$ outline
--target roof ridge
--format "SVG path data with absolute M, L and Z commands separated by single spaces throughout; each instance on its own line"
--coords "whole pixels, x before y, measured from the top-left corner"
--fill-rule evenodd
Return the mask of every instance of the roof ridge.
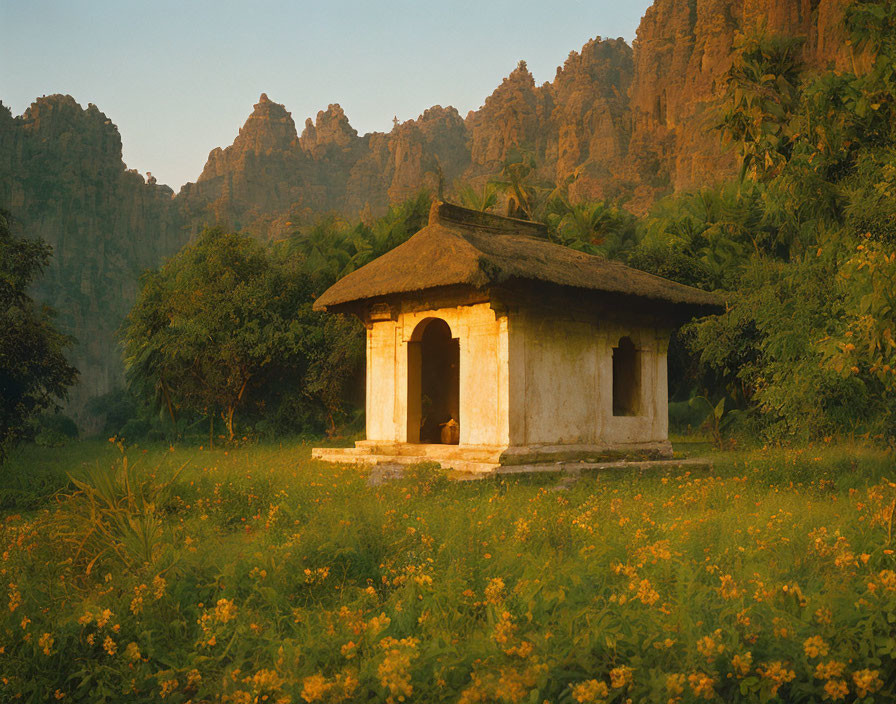
M 472 229 L 485 230 L 499 234 L 503 233 L 533 236 L 543 238 L 547 236 L 547 226 L 542 223 L 503 216 L 462 207 L 451 203 L 436 200 L 431 204 L 428 225 L 440 224 L 444 226 L 460 226 Z

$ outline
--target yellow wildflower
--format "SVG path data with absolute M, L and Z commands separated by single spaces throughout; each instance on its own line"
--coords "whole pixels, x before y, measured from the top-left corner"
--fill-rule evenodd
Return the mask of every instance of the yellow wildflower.
M 642 579 L 637 585 L 637 592 L 636 596 L 644 605 L 652 605 L 658 601 L 660 597 L 657 591 L 653 589 L 648 579 Z
M 153 580 L 153 586 L 154 598 L 157 600 L 161 599 L 164 595 L 167 584 L 166 580 L 158 574 Z
M 846 667 L 844 663 L 843 663 L 832 660 L 825 663 L 819 663 L 816 667 L 815 674 L 815 678 L 827 680 L 842 677 Z
M 337 674 L 335 679 L 332 685 L 334 693 L 331 699 L 333 702 L 343 701 L 351 698 L 359 685 L 359 681 L 354 673 L 350 671 L 345 671 L 342 673 Z
M 51 654 L 51 650 L 54 643 L 54 639 L 50 633 L 45 633 L 39 638 L 38 643 L 39 647 L 43 650 L 44 654 L 48 656 Z
M 304 678 L 301 696 L 305 701 L 309 703 L 322 700 L 331 686 L 323 675 L 317 674 Z
M 771 682 L 771 696 L 776 696 L 779 688 L 784 684 L 793 680 L 796 676 L 794 671 L 786 669 L 786 664 L 780 661 L 773 661 L 757 668 L 757 672 L 764 678 Z
M 684 689 L 687 679 L 684 674 L 676 673 L 667 676 L 665 685 L 667 690 L 671 695 L 676 696 L 682 695 L 684 693 Z
M 175 691 L 178 687 L 178 683 L 177 679 L 167 679 L 159 683 L 161 688 L 160 695 L 161 698 L 165 698 Z
M 725 649 L 725 645 L 715 640 L 721 637 L 721 630 L 716 630 L 714 634 L 705 636 L 701 638 L 697 641 L 697 649 L 707 660 L 711 660 L 718 655 L 722 654 Z
M 22 604 L 22 597 L 20 592 L 19 592 L 15 583 L 10 583 L 9 600 L 9 611 L 13 612 Z
M 329 567 L 323 567 L 312 570 L 308 568 L 304 569 L 305 580 L 306 584 L 314 584 L 323 583 L 327 578 L 329 574 Z
M 620 666 L 612 669 L 609 674 L 612 688 L 622 688 L 631 684 L 633 677 L 633 668 L 626 666 Z
M 403 701 L 413 693 L 411 682 L 410 665 L 412 660 L 417 656 L 416 649 L 418 641 L 412 638 L 398 640 L 388 637 L 381 640 L 380 645 L 387 651 L 384 660 L 378 665 L 377 672 L 381 687 L 389 691 L 389 695 L 386 699 L 387 704 L 393 704 L 397 701 Z
M 102 628 L 106 626 L 113 617 L 113 612 L 107 608 L 102 611 L 100 616 L 97 619 L 97 627 Z
M 494 639 L 497 644 L 501 646 L 507 646 L 512 638 L 516 628 L 512 619 L 512 615 L 505 610 L 499 617 L 495 625 L 494 632 Z
M 688 680 L 694 695 L 699 698 L 707 699 L 711 699 L 715 697 L 715 693 L 714 689 L 715 681 L 713 677 L 701 672 L 697 672 L 688 676 Z
M 117 652 L 117 645 L 114 640 L 110 636 L 106 636 L 103 643 L 103 647 L 107 654 L 111 656 Z
M 579 683 L 572 687 L 572 698 L 581 704 L 593 704 L 606 699 L 610 693 L 606 683 L 593 679 Z
M 275 671 L 270 669 L 261 669 L 252 676 L 244 678 L 244 682 L 250 685 L 255 692 L 260 693 L 278 691 L 284 682 L 283 678 Z
M 534 645 L 529 641 L 524 641 L 518 646 L 509 648 L 504 651 L 507 655 L 514 655 L 522 659 L 526 659 L 530 657 L 534 651 Z
M 886 569 L 879 572 L 878 578 L 880 581 L 883 588 L 889 591 L 896 591 L 896 573 L 892 570 Z
M 721 584 L 718 590 L 721 597 L 727 600 L 738 598 L 743 592 L 737 586 L 733 578 L 730 574 L 720 576 Z
M 383 613 L 378 616 L 373 617 L 367 622 L 366 627 L 367 631 L 372 635 L 376 635 L 390 625 L 391 619 Z
M 829 647 L 828 645 L 821 636 L 812 636 L 805 641 L 803 645 L 806 656 L 812 658 L 828 655 Z
M 883 685 L 883 681 L 880 679 L 878 670 L 873 670 L 865 669 L 853 673 L 852 678 L 857 690 L 858 698 L 863 698 L 870 694 L 877 692 Z
M 498 605 L 503 602 L 504 598 L 505 582 L 500 578 L 493 578 L 489 583 L 485 590 L 486 601 L 492 604 Z
M 773 633 L 776 638 L 784 639 L 789 638 L 790 632 L 783 618 L 775 617 L 773 620 Z
M 752 656 L 749 651 L 742 656 L 738 654 L 735 654 L 732 659 L 732 665 L 738 677 L 745 677 L 749 672 L 752 666 Z
M 845 699 L 849 692 L 848 686 L 845 681 L 837 679 L 831 679 L 825 683 L 824 689 L 825 693 L 824 699 L 828 699 L 834 701 Z
M 138 645 L 136 642 L 132 642 L 127 645 L 125 649 L 124 654 L 127 659 L 131 661 L 138 661 L 141 657 L 141 653 Z
M 237 608 L 233 601 L 225 598 L 222 598 L 217 601 L 214 612 L 217 620 L 222 623 L 226 623 L 236 618 Z
M 831 610 L 827 608 L 820 608 L 815 611 L 814 615 L 816 620 L 819 624 L 826 625 L 831 624 L 833 617 Z
M 130 607 L 131 612 L 135 615 L 143 611 L 143 598 L 148 589 L 147 584 L 142 584 L 134 588 L 135 595 L 131 602 Z

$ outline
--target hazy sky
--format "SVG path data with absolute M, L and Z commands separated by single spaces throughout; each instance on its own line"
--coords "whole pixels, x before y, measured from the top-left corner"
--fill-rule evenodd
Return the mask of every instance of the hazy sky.
M 177 190 L 185 182 L 197 179 L 211 148 L 230 145 L 262 91 L 291 111 L 300 133 L 306 118 L 338 101 L 359 133 L 391 130 L 393 116 L 407 121 L 434 104 L 453 105 L 464 115 L 479 106 L 521 58 L 526 60 L 538 84 L 551 79 L 568 54 L 595 36 L 634 38 L 636 26 L 651 0 L 367 0 L 318 0 L 314 2 L 259 0 L 249 3 L 220 0 L 0 0 L 0 100 L 19 116 L 41 94 L 68 93 L 84 106 L 92 101 L 120 128 L 126 165 L 154 175 Z

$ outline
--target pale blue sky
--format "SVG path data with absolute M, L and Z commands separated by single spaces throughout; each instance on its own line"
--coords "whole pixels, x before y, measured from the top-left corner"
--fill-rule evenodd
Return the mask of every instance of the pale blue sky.
M 367 2 L 345 0 L 228 2 L 223 0 L 0 0 L 0 100 L 19 116 L 38 95 L 68 93 L 84 106 L 93 101 L 121 130 L 126 165 L 154 175 L 177 190 L 185 182 L 197 179 L 211 148 L 230 145 L 262 91 L 291 111 L 300 133 L 305 119 L 338 101 L 359 133 L 391 130 L 393 114 L 404 122 L 434 104 L 453 105 L 463 114 L 478 107 L 521 58 L 526 60 L 538 83 L 550 80 L 567 55 L 594 36 L 634 38 L 636 26 L 651 0 L 445 0 L 441 2 L 390 0 Z

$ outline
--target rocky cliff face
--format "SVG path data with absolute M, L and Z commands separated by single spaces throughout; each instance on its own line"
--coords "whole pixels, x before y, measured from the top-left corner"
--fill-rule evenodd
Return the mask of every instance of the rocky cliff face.
M 630 91 L 630 109 L 632 132 L 628 177 L 636 183 L 635 210 L 643 211 L 662 191 L 686 189 L 730 175 L 735 167 L 731 154 L 722 149 L 717 132 L 712 129 L 714 104 L 724 87 L 723 78 L 731 64 L 737 34 L 758 31 L 804 39 L 801 57 L 808 69 L 844 68 L 849 65 L 849 51 L 842 25 L 842 12 L 849 0 L 656 0 L 642 19 L 634 46 L 634 75 Z
M 84 110 L 68 96 L 43 97 L 16 119 L 0 104 L 0 205 L 10 208 L 27 234 L 42 237 L 56 247 L 52 269 L 41 285 L 40 296 L 60 311 L 60 325 L 81 340 L 74 360 L 85 376 L 74 405 L 117 384 L 121 370 L 114 332 L 133 300 L 140 268 L 156 265 L 207 224 L 245 230 L 263 238 L 282 237 L 322 212 L 334 211 L 350 216 L 378 214 L 424 187 L 449 197 L 460 181 L 480 181 L 498 172 L 510 153 L 519 148 L 535 156 L 539 177 L 557 183 L 569 182 L 573 198 L 623 197 L 631 210 L 643 214 L 660 195 L 729 177 L 736 165 L 712 128 L 714 106 L 731 62 L 737 34 L 763 27 L 768 33 L 804 38 L 802 58 L 809 69 L 847 68 L 853 61 L 840 21 L 847 0 L 656 0 L 642 20 L 634 44 L 597 38 L 571 54 L 552 81 L 538 86 L 522 61 L 483 103 L 463 119 L 454 108 L 437 106 L 387 132 L 359 136 L 337 103 L 306 121 L 300 137 L 289 111 L 263 94 L 232 145 L 212 151 L 199 178 L 173 198 L 171 190 L 124 168 L 118 129 L 93 105 Z
M 209 221 L 248 229 L 262 236 L 280 236 L 304 218 L 323 211 L 337 211 L 351 217 L 362 211 L 378 213 L 423 187 L 449 195 L 457 182 L 481 180 L 497 173 L 513 150 L 522 149 L 536 157 L 540 177 L 558 184 L 569 181 L 573 198 L 623 197 L 631 210 L 643 214 L 660 195 L 729 177 L 735 170 L 733 154 L 725 150 L 712 124 L 738 34 L 757 31 L 803 38 L 802 58 L 809 69 L 848 68 L 851 58 L 842 26 L 842 10 L 849 0 L 656 0 L 645 14 L 632 47 L 620 39 L 594 39 L 569 57 L 551 82 L 538 86 L 522 61 L 480 107 L 462 119 L 452 107 L 435 106 L 416 119 L 395 126 L 391 132 L 359 136 L 338 104 L 308 120 L 297 145 L 292 122 L 284 108 L 263 96 L 232 147 L 214 151 L 197 183 L 187 185 L 178 197 L 193 232 Z M 268 129 L 265 140 L 252 135 Z
M 53 246 L 53 258 L 34 295 L 57 310 L 59 328 L 78 339 L 71 360 L 81 372 L 81 381 L 71 394 L 70 408 L 80 412 L 88 398 L 107 392 L 120 383 L 122 369 L 116 331 L 135 299 L 139 274 L 143 269 L 158 265 L 162 258 L 177 251 L 186 240 L 180 229 L 171 190 L 126 169 L 122 161 L 120 135 L 109 119 L 92 104 L 85 111 L 69 96 L 55 95 L 37 99 L 23 115 L 14 119 L 7 108 L 0 106 L 0 204 L 12 211 L 16 231 L 30 237 L 40 237 Z
M 478 172 L 493 173 L 499 170 L 513 148 L 521 146 L 530 149 L 537 155 L 543 152 L 542 144 L 547 118 L 544 91 L 537 88 L 525 62 L 521 61 L 518 66 L 486 100 L 480 110 L 472 112 L 467 116 L 466 125 L 470 135 L 470 145 L 471 159 Z
M 597 38 L 584 46 L 580 52 L 572 52 L 563 66 L 559 68 L 553 82 L 545 85 L 550 115 L 546 138 L 545 163 L 550 169 L 549 177 L 558 184 L 574 175 L 576 179 L 571 188 L 571 196 L 581 198 L 603 198 L 617 195 L 623 183 L 622 172 L 631 137 L 631 130 L 628 97 L 633 75 L 633 51 L 622 39 L 604 40 Z
M 189 232 L 195 234 L 206 226 L 246 229 L 259 235 L 265 234 L 272 220 L 305 197 L 306 156 L 299 144 L 295 123 L 283 106 L 271 101 L 263 93 L 254 109 L 231 146 L 225 149 L 217 148 L 212 151 L 197 182 L 185 185 L 178 195 L 178 205 Z

